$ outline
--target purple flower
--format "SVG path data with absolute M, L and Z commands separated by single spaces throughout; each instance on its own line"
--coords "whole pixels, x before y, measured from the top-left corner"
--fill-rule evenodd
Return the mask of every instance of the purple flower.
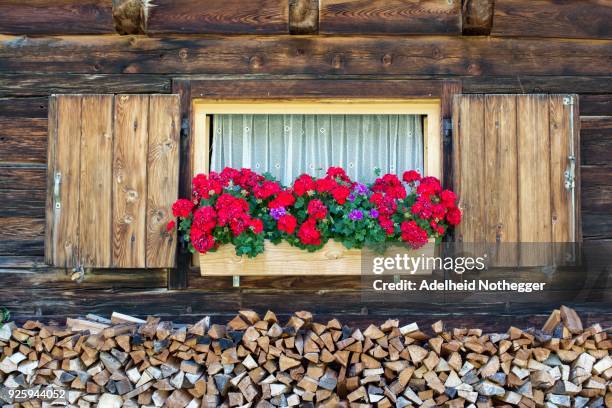
M 371 209 L 369 213 L 370 217 L 374 218 L 378 218 L 379 214 L 378 210 L 374 209 Z
M 280 218 L 281 217 L 286 214 L 286 211 L 284 207 L 279 207 L 277 208 L 273 208 L 270 210 L 270 214 L 275 220 L 279 220 Z
M 351 202 L 355 200 L 355 198 L 356 198 L 354 194 L 350 193 L 352 194 L 349 194 L 348 198 Z
M 348 218 L 354 221 L 363 219 L 363 212 L 360 210 L 352 210 L 349 214 Z
M 363 184 L 358 183 L 354 186 L 353 191 L 354 191 L 358 194 L 365 195 L 363 194 L 367 194 L 368 190 L 368 188 L 367 186 Z

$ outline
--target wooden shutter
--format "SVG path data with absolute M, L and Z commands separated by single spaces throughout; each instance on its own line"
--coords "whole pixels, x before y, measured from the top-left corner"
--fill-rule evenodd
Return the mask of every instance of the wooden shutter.
M 170 208 L 178 193 L 179 121 L 179 95 L 54 95 L 50 97 L 49 112 L 48 180 L 47 223 L 45 249 L 47 263 L 62 267 L 91 267 L 150 268 L 173 267 L 175 258 L 176 233 L 166 231 L 166 225 L 172 216 Z
M 546 243 L 575 242 L 581 239 L 579 219 L 579 137 L 578 100 L 576 95 L 457 95 L 454 100 L 453 113 L 454 126 L 453 155 L 454 186 L 460 198 L 460 205 L 464 212 L 463 222 L 456 231 L 457 241 L 492 244 L 507 243 L 521 243 L 519 251 L 513 251 L 511 245 L 505 244 L 506 254 L 497 254 L 497 263 L 513 265 L 518 261 L 521 265 L 548 263 L 549 254 L 536 254 L 530 260 L 525 243 Z M 546 246 L 533 245 L 537 253 Z

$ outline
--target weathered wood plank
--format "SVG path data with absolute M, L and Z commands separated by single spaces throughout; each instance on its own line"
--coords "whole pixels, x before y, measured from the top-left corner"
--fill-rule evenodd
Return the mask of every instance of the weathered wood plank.
M 538 243 L 551 242 L 551 185 L 543 180 L 550 180 L 550 146 L 549 123 L 549 105 L 547 96 L 539 95 L 522 95 L 517 102 L 517 118 L 518 154 L 520 158 L 518 169 L 519 241 L 527 243 Z M 534 245 L 530 252 L 523 246 L 520 255 L 521 265 L 543 265 L 550 264 L 549 254 L 542 253 L 543 247 Z
M 2 189 L 0 192 L 0 201 L 2 204 L 0 207 L 0 217 L 22 217 L 45 218 L 45 199 L 47 195 L 46 190 L 34 190 L 30 191 L 26 190 L 16 190 L 12 189 L 6 190 Z
M 49 150 L 48 191 L 47 229 L 52 233 L 44 246 L 51 251 L 49 259 L 55 266 L 70 267 L 77 264 L 79 255 L 78 248 L 79 238 L 78 233 L 79 203 L 80 151 L 81 123 L 81 101 L 78 96 L 53 96 L 58 109 L 50 109 L 49 144 L 54 145 Z
M 440 97 L 442 90 L 443 81 L 433 80 L 361 80 L 336 78 L 323 80 L 317 79 L 232 79 L 224 80 L 192 79 L 191 84 L 191 92 L 194 97 L 214 98 L 216 97 L 229 99 L 234 98 L 274 99 L 293 98 L 331 98 L 362 97 L 366 95 L 370 98 Z
M 549 126 L 550 148 L 550 170 L 551 202 L 551 230 L 552 242 L 566 242 L 574 240 L 572 236 L 575 232 L 570 222 L 572 197 L 573 191 L 568 191 L 565 187 L 565 181 L 564 172 L 568 169 L 569 163 L 568 157 L 570 154 L 570 142 L 572 130 L 570 126 L 570 111 L 569 106 L 564 105 L 562 96 L 558 95 L 551 95 L 549 99 L 549 112 L 550 122 Z M 577 131 L 574 137 L 579 137 L 579 129 Z
M 608 182 L 608 185 L 583 185 L 581 192 L 581 196 L 583 204 L 583 210 L 592 213 L 599 213 L 603 214 L 608 213 L 612 213 L 612 183 Z
M 527 33 L 533 37 L 589 38 L 597 39 L 612 38 L 612 29 L 610 22 L 612 18 L 612 7 L 609 0 L 562 1 L 550 0 L 496 0 L 491 35 L 496 36 L 523 36 Z
M 486 95 L 485 100 L 484 124 L 485 152 L 485 186 L 492 187 L 484 196 L 486 219 L 486 242 L 491 244 L 496 243 L 503 243 L 495 254 L 493 261 L 495 265 L 517 265 L 517 252 L 509 244 L 518 242 L 518 152 L 516 128 L 516 97 L 511 95 L 502 96 Z
M 82 74 L 56 73 L 0 73 L 0 96 L 31 96 L 68 93 L 168 93 L 170 89 L 170 78 L 160 75 Z
M 289 0 L 289 32 L 292 34 L 314 34 L 318 33 L 319 23 L 319 0 Z
M 453 102 L 454 96 L 462 92 L 462 85 L 461 81 L 453 80 L 448 80 L 443 82 L 441 92 L 441 117 L 443 121 L 448 120 L 452 122 L 453 108 Z M 451 137 L 447 137 L 449 129 L 444 129 L 443 125 L 443 176 L 442 183 L 445 188 L 451 188 L 453 181 L 453 150 L 452 129 L 450 129 L 450 133 Z M 452 239 L 450 235 L 448 239 Z
M 80 232 L 79 237 L 80 261 L 84 267 L 94 266 L 101 267 L 108 267 L 111 263 L 111 246 L 112 206 L 109 200 L 111 196 L 112 186 L 113 123 L 113 95 L 92 95 L 82 97 L 82 119 L 80 145 L 80 191 L 78 219 Z
M 43 165 L 27 164 L 20 165 L 16 164 L 0 164 L 0 174 L 3 174 L 0 178 L 0 189 L 29 190 L 46 190 L 46 169 Z
M 151 268 L 160 267 L 173 267 L 175 263 L 176 239 L 176 229 L 169 232 L 166 229 L 166 225 L 173 217 L 170 209 L 173 202 L 178 198 L 179 156 L 179 137 L 180 125 L 179 108 L 180 103 L 178 95 L 150 95 L 148 126 L 147 192 L 146 266 Z
M 608 76 L 571 76 L 567 74 L 549 76 L 527 75 L 516 75 L 512 77 L 506 76 L 485 76 L 463 77 L 463 88 L 465 93 L 517 93 L 521 94 L 536 93 L 562 93 L 597 94 L 608 94 L 612 93 L 612 77 Z
M 580 169 L 581 175 L 582 187 L 586 187 L 607 186 L 612 185 L 612 164 L 609 166 L 593 166 L 583 165 Z M 582 205 L 586 205 L 587 203 L 583 202 Z
M 464 0 L 462 7 L 462 31 L 463 35 L 489 35 L 491 31 L 492 25 L 494 4 L 494 0 Z
M 583 210 L 581 215 L 582 219 L 582 226 L 583 238 L 585 241 L 590 240 L 612 240 L 612 213 L 608 211 L 604 213 L 589 213 Z
M 46 163 L 47 147 L 47 119 L 37 118 L 0 118 L 0 163 L 15 163 L 19 162 L 28 163 Z
M 0 117 L 5 118 L 36 118 L 47 119 L 48 111 L 48 97 L 35 97 L 31 98 L 0 98 Z
M 40 73 L 43 68 L 45 72 L 105 74 L 119 73 L 142 74 L 176 73 L 219 74 L 289 74 L 438 75 L 497 76 L 532 75 L 609 76 L 608 62 L 612 52 L 612 40 L 593 41 L 589 40 L 422 36 L 416 37 L 287 36 L 184 37 L 166 37 L 162 38 L 105 36 L 75 36 L 27 38 L 0 35 L 0 70 L 9 72 Z
M 612 151 L 612 116 L 606 116 L 602 117 L 581 117 L 581 156 L 583 165 L 606 166 L 610 166 L 610 156 L 609 152 Z
M 320 15 L 319 32 L 327 34 L 461 34 L 461 2 L 456 0 L 443 1 L 428 0 L 320 0 Z
M 20 269 L 6 265 L 0 262 L 0 278 L 5 286 L 17 289 L 61 289 L 72 290 L 93 289 L 112 290 L 165 288 L 167 273 L 161 269 L 135 269 L 125 270 L 103 269 L 86 269 L 81 280 L 77 283 L 71 279 L 72 271 L 70 270 L 48 267 L 44 267 L 25 269 Z
M 604 95 L 580 95 L 580 116 L 612 116 L 612 94 L 606 94 Z
M 464 213 L 462 222 L 456 231 L 456 237 L 459 241 L 468 242 L 481 242 L 486 235 L 485 222 L 485 166 L 483 160 L 476 160 L 472 158 L 485 158 L 485 143 L 484 96 L 463 97 L 459 96 L 455 98 L 455 121 L 458 125 L 457 131 L 453 134 L 455 191 L 460 198 L 460 207 Z
M 146 33 L 155 35 L 160 34 L 185 33 L 194 34 L 279 34 L 288 33 L 288 1 L 268 0 L 251 0 L 247 2 L 240 0 L 208 0 L 203 4 L 197 0 L 156 0 L 149 12 L 149 16 Z
M 112 266 L 119 267 L 133 267 L 137 265 L 145 265 L 146 247 L 146 190 L 147 182 L 146 173 L 148 134 L 148 121 L 149 97 L 142 95 L 120 95 L 115 98 L 114 113 L 113 183 L 112 198 L 113 229 Z
M 2 217 L 0 220 L 0 231 L 2 231 L 2 238 L 8 240 L 8 239 L 15 240 L 29 240 L 38 239 L 42 241 L 44 238 L 44 234 L 45 222 L 44 218 L 18 217 Z
M 0 33 L 35 35 L 48 34 L 103 34 L 114 33 L 112 18 L 112 0 L 38 0 L 34 1 L 6 0 L 0 3 Z

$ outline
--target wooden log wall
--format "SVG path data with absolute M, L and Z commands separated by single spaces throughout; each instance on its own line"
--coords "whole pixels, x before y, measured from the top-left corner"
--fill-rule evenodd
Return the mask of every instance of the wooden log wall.
M 302 279 L 244 279 L 240 291 L 231 288 L 231 279 L 202 279 L 192 269 L 189 284 L 191 291 L 177 302 L 174 293 L 165 290 L 169 280 L 166 271 L 87 271 L 74 282 L 72 273 L 42 267 L 43 256 L 48 96 L 53 93 L 171 93 L 172 87 L 189 89 L 189 79 L 231 80 L 248 95 L 252 80 L 267 80 L 273 87 L 280 79 L 293 81 L 288 94 L 299 91 L 301 78 L 316 79 L 332 87 L 335 80 L 345 96 L 360 96 L 364 81 L 381 84 L 381 93 L 401 82 L 402 89 L 435 90 L 442 81 L 456 81 L 464 93 L 575 93 L 580 95 L 582 202 L 581 212 L 584 240 L 612 240 L 612 48 L 611 1 L 587 0 L 578 3 L 547 0 L 397 0 L 389 1 L 337 0 L 297 0 L 207 1 L 205 9 L 192 0 L 146 1 L 7 0 L 0 2 L 0 260 L 0 279 L 8 284 L 0 288 L 0 297 L 22 314 L 76 314 L 88 307 L 105 312 L 132 300 L 134 312 L 142 312 L 150 302 L 170 309 L 169 314 L 204 313 L 213 309 L 228 312 L 266 302 L 282 302 L 291 290 L 304 308 L 311 308 L 313 295 L 323 313 L 340 309 L 354 316 L 376 311 L 359 303 L 358 281 L 337 277 L 308 282 Z M 524 315 L 527 307 L 491 301 L 490 306 L 478 305 L 478 310 Z M 36 302 L 14 291 L 14 287 L 36 291 Z M 431 305 L 430 311 L 444 313 L 446 306 Z M 324 295 L 331 286 L 341 288 L 334 296 Z M 458 312 L 471 314 L 468 306 Z M 315 97 L 319 89 L 307 89 Z

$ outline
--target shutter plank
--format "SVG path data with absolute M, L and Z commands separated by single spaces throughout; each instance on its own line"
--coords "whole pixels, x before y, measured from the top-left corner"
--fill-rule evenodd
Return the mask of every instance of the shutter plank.
M 486 95 L 485 100 L 485 157 L 486 169 L 485 184 L 488 190 L 485 195 L 486 221 L 486 242 L 491 244 L 499 243 L 491 260 L 496 266 L 516 265 L 518 258 L 514 243 L 518 242 L 518 181 L 517 177 L 518 165 L 516 125 L 516 95 Z
M 112 260 L 113 266 L 120 267 L 134 267 L 145 264 L 146 244 L 146 195 L 147 180 L 146 173 L 148 134 L 148 111 L 149 97 L 144 95 L 117 95 L 115 99 L 114 124 L 115 140 L 113 154 L 113 237 Z
M 73 96 L 63 95 L 57 97 L 57 141 L 55 147 L 55 161 L 54 165 L 55 171 L 60 173 L 61 179 L 59 189 L 59 208 L 57 208 L 57 200 L 54 201 L 53 256 L 53 264 L 66 268 L 78 265 L 79 255 L 78 219 L 79 209 L 80 144 L 81 126 L 81 101 L 80 96 Z M 55 195 L 53 187 L 51 194 Z
M 57 97 L 53 95 L 49 97 L 48 114 L 48 127 L 47 174 L 47 187 L 46 210 L 45 218 L 46 222 L 45 233 L 45 263 L 53 266 L 55 259 L 55 247 L 54 237 L 55 225 L 54 202 L 53 190 L 54 188 L 54 175 L 56 168 L 56 155 L 57 133 Z
M 175 260 L 176 236 L 176 229 L 171 232 L 166 232 L 166 225 L 172 219 L 171 206 L 178 196 L 178 166 L 179 124 L 179 99 L 177 95 L 151 95 L 150 99 L 149 114 L 149 133 L 147 171 L 148 184 L 147 193 L 147 226 L 146 249 L 146 267 L 173 267 Z
M 521 250 L 521 266 L 551 265 L 550 248 L 543 243 L 551 243 L 551 207 L 549 113 L 548 95 L 526 95 L 518 98 L 517 111 L 517 123 L 519 166 L 518 170 L 519 210 L 519 239 L 521 243 L 534 243 L 534 245 L 522 245 Z
M 79 229 L 81 263 L 86 267 L 109 267 L 111 263 L 111 235 L 112 217 L 111 208 L 113 133 L 113 95 L 89 95 L 82 98 L 82 117 L 80 174 Z
M 480 95 L 475 95 L 468 98 L 459 98 L 459 131 L 455 133 L 456 141 L 452 144 L 459 147 L 455 153 L 455 176 L 459 186 L 458 191 L 460 199 L 460 206 L 463 210 L 464 216 L 457 232 L 457 237 L 460 241 L 469 242 L 483 242 L 485 235 L 485 209 L 484 192 L 485 172 L 484 159 L 485 155 L 484 134 L 484 97 Z

